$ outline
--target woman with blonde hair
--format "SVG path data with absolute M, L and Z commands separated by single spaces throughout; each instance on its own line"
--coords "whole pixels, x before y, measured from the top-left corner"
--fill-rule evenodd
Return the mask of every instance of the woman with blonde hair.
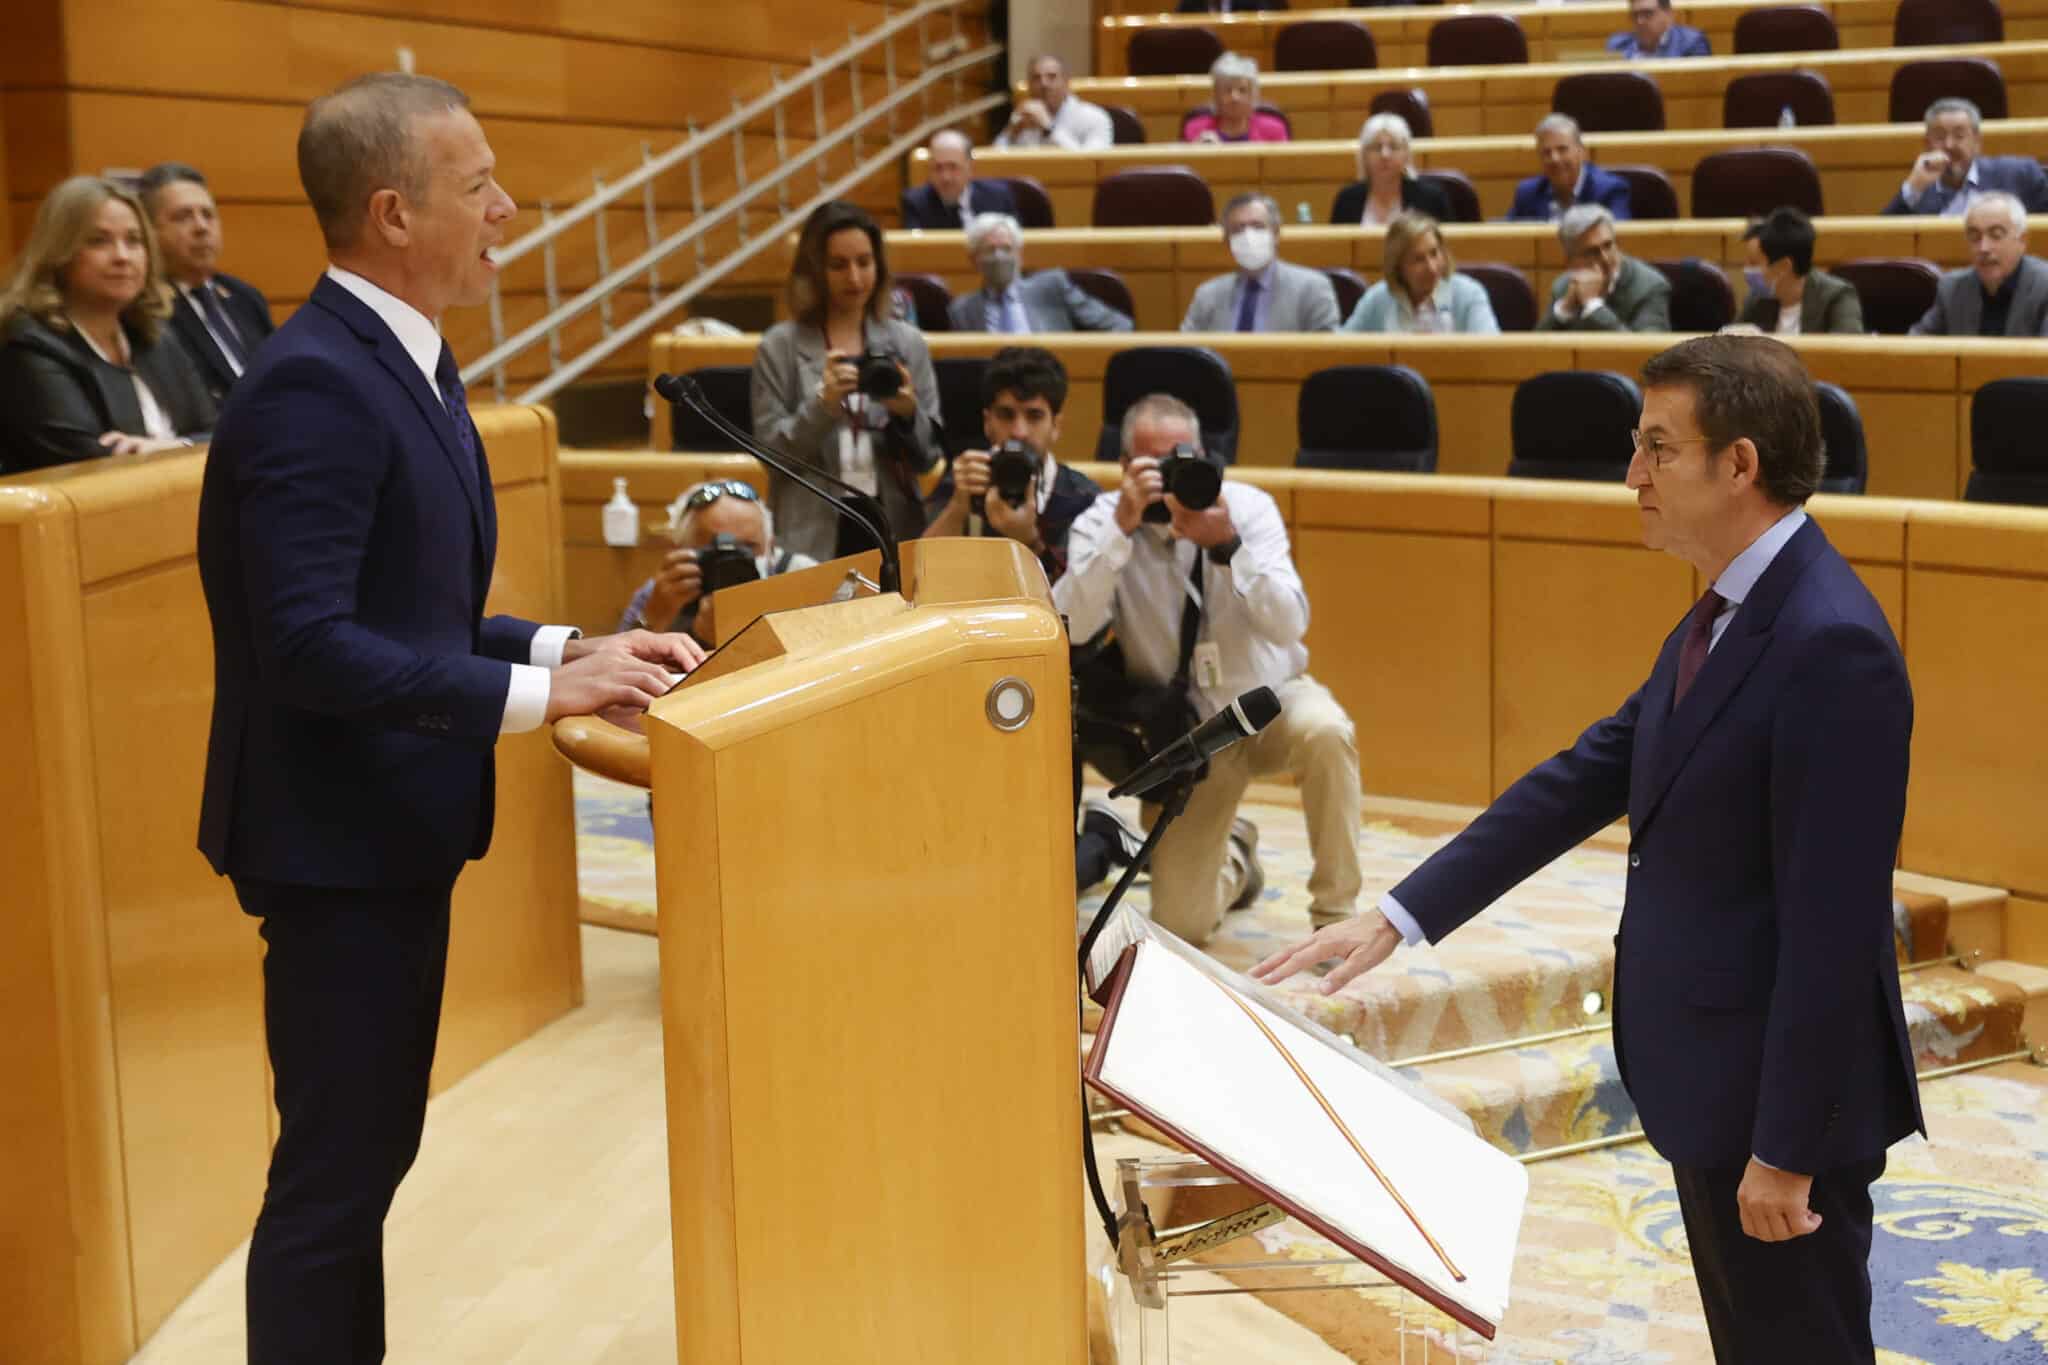
M 1497 334 L 1501 331 L 1487 292 L 1478 282 L 1456 273 L 1455 261 L 1436 220 L 1421 213 L 1403 212 L 1386 229 L 1384 252 L 1384 278 L 1365 292 L 1343 329 L 1358 332 Z
M 1451 216 L 1449 198 L 1439 186 L 1419 179 L 1412 168 L 1412 133 L 1406 120 L 1396 113 L 1384 112 L 1371 115 L 1362 126 L 1357 152 L 1358 180 L 1342 188 L 1333 202 L 1330 219 L 1331 224 L 1384 225 L 1406 210 L 1417 210 L 1441 221 Z
M 108 179 L 82 176 L 64 180 L 45 197 L 0 303 L 0 473 L 10 473 L 105 455 L 155 451 L 205 440 L 217 413 L 194 362 L 164 325 L 173 308 L 149 220 L 136 196 Z

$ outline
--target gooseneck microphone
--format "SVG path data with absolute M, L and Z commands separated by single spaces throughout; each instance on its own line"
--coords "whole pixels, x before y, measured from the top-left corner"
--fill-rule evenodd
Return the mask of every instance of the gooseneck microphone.
M 1221 711 L 1150 758 L 1108 794 L 1113 798 L 1143 793 L 1195 769 L 1231 745 L 1264 729 L 1279 715 L 1282 705 L 1271 687 L 1262 686 L 1243 693 Z
M 698 382 L 689 376 L 664 373 L 655 378 L 653 386 L 658 396 L 671 403 L 688 406 L 713 427 L 777 473 L 829 503 L 836 513 L 866 530 L 880 548 L 881 560 L 878 585 L 882 592 L 901 592 L 901 572 L 897 539 L 888 528 L 887 518 L 874 497 L 820 468 L 805 471 L 732 424 L 705 397 Z M 845 501 L 811 480 L 814 474 L 846 493 L 853 501 Z

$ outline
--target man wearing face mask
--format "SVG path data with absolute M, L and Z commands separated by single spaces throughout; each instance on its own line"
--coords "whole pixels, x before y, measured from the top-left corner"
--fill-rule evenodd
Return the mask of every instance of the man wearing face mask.
M 965 236 L 968 253 L 983 283 L 982 290 L 955 296 L 948 310 L 954 331 L 1022 334 L 1065 331 L 1129 332 L 1133 320 L 1083 291 L 1061 269 L 1042 270 L 1026 278 L 1019 278 L 1023 230 L 1013 215 L 991 213 L 970 220 Z
M 1746 275 L 1750 294 L 1738 322 L 1778 336 L 1824 333 L 1862 334 L 1864 329 L 1860 298 L 1851 282 L 1811 268 L 1817 234 L 1811 221 L 1801 210 L 1786 205 L 1749 226 L 1745 233 Z
M 1557 227 L 1568 267 L 1553 287 L 1553 305 L 1536 324 L 1536 331 L 1581 330 L 1669 332 L 1671 285 L 1660 271 L 1619 251 L 1613 215 L 1603 206 L 1581 204 L 1567 211 Z
M 1246 193 L 1234 197 L 1225 208 L 1223 226 L 1225 240 L 1238 267 L 1237 273 L 1206 280 L 1195 292 L 1180 330 L 1191 332 L 1323 332 L 1335 330 L 1341 318 L 1330 279 L 1320 271 L 1288 264 L 1277 258 L 1280 218 L 1278 204 L 1266 194 Z

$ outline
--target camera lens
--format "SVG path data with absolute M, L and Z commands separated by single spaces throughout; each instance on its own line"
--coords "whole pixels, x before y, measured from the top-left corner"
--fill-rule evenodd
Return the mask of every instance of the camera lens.
M 1223 476 L 1221 468 L 1189 447 L 1178 447 L 1161 462 L 1160 471 L 1165 488 L 1185 507 L 1191 510 L 1204 510 L 1214 505 L 1218 499 Z
M 896 396 L 902 388 L 902 375 L 893 359 L 886 354 L 868 353 L 860 359 L 858 371 L 858 389 L 866 396 L 884 400 Z

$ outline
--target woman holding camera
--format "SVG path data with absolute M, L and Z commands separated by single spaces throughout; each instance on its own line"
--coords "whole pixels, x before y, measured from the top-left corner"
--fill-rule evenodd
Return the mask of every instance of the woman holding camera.
M 802 229 L 787 290 L 791 318 L 764 333 L 752 369 L 751 402 L 755 437 L 798 462 L 820 468 L 876 498 L 898 539 L 915 539 L 925 526 L 917 478 L 940 457 L 937 433 L 938 391 L 927 345 L 917 328 L 890 316 L 890 279 L 881 231 L 872 218 L 856 205 L 835 201 L 815 209 Z M 867 535 L 812 494 L 777 476 L 769 499 L 784 546 L 822 560 L 871 548 Z

